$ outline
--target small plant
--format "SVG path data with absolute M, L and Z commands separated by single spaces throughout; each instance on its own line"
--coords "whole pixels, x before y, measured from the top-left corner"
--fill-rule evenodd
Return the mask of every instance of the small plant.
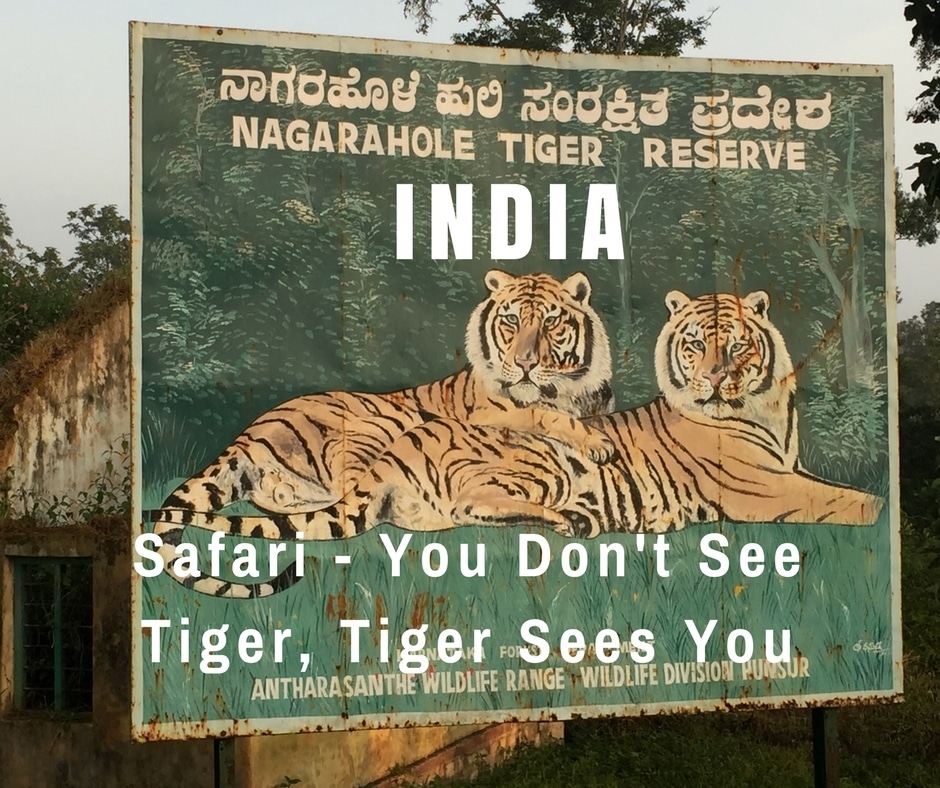
M 110 447 L 104 453 L 104 467 L 88 488 L 80 491 L 74 497 L 67 495 L 53 495 L 50 499 L 40 496 L 36 491 L 14 486 L 14 470 L 9 466 L 0 477 L 0 520 L 26 516 L 44 525 L 65 526 L 82 524 L 97 516 L 130 516 L 130 463 L 129 440 L 126 435 L 120 438 L 120 448 Z
M 0 520 L 8 519 L 12 516 L 13 508 L 12 502 L 13 480 L 14 474 L 12 466 L 8 466 L 0 478 Z
M 130 491 L 129 439 L 122 435 L 119 451 L 112 446 L 104 453 L 105 461 L 104 473 L 96 478 L 89 489 L 79 492 L 75 500 L 75 517 L 80 521 L 88 520 L 95 516 L 106 515 L 119 515 L 130 516 Z

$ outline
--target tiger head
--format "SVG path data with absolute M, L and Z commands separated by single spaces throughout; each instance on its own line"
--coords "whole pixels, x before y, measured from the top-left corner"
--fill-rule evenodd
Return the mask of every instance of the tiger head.
M 573 274 L 562 282 L 547 274 L 538 273 L 515 276 L 500 270 L 491 270 L 483 277 L 490 294 L 472 312 L 466 335 L 467 356 L 472 368 L 492 395 L 509 398 L 519 406 L 539 406 L 568 413 L 578 418 L 610 412 L 613 407 L 609 340 L 601 320 L 589 303 L 591 289 L 589 281 L 583 273 Z
M 665 297 L 670 316 L 657 341 L 655 354 L 657 381 L 667 402 L 674 410 L 719 419 L 738 419 L 755 422 L 769 428 L 779 439 L 788 441 L 793 428 L 792 400 L 795 389 L 794 369 L 781 334 L 768 318 L 769 295 L 761 290 L 741 298 L 730 294 L 708 294 L 693 298 L 674 290 Z

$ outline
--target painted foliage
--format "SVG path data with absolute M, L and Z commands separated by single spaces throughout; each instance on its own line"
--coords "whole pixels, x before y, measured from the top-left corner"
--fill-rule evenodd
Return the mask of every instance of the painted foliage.
M 900 692 L 896 491 L 893 485 L 893 246 L 885 231 L 890 74 L 879 68 L 554 56 L 277 34 L 139 26 L 133 32 L 137 363 L 137 526 L 135 733 L 139 737 L 602 714 L 890 695 Z

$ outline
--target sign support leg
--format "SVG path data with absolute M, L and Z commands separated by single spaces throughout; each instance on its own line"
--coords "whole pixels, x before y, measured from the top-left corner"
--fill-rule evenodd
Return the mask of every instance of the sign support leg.
M 214 788 L 235 788 L 235 742 L 234 738 L 213 739 L 214 747 Z
M 837 725 L 837 708 L 823 707 L 811 709 L 812 719 L 814 778 L 814 788 L 839 788 L 839 755 Z

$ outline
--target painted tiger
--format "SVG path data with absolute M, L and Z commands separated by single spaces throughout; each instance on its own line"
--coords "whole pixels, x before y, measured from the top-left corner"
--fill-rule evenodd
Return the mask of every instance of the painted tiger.
M 657 339 L 655 351 L 656 377 L 661 393 L 671 409 L 692 418 L 697 415 L 711 422 L 719 421 L 726 427 L 734 426 L 749 432 L 780 457 L 780 464 L 789 470 L 798 463 L 797 417 L 795 406 L 796 381 L 793 365 L 783 337 L 768 316 L 770 300 L 766 291 L 756 291 L 742 298 L 729 294 L 712 294 L 692 299 L 680 291 L 670 291 L 664 300 L 670 317 Z
M 262 519 L 199 515 L 200 527 L 283 540 L 302 532 L 305 539 L 347 539 L 385 522 L 412 530 L 437 530 L 465 524 L 542 524 L 567 535 L 591 537 L 608 531 L 661 532 L 712 521 L 873 524 L 882 502 L 868 493 L 815 478 L 797 467 L 793 368 L 782 337 L 768 318 L 769 296 L 760 291 L 741 298 L 728 294 L 709 294 L 694 299 L 674 291 L 665 299 L 670 316 L 656 343 L 656 371 L 662 395 L 640 408 L 590 418 L 591 427 L 604 433 L 616 446 L 615 456 L 604 465 L 581 456 L 553 437 L 535 432 L 509 431 L 447 418 L 430 419 L 398 437 L 343 499 L 320 511 Z M 194 584 L 198 590 L 223 596 L 265 596 L 293 584 L 294 576 L 286 573 L 263 584 L 243 585 L 206 577 Z
M 473 309 L 466 331 L 467 368 L 441 380 L 392 393 L 326 392 L 298 397 L 268 411 L 251 424 L 206 468 L 177 487 L 158 510 L 155 531 L 166 541 L 178 540 L 177 528 L 194 522 L 197 512 L 214 512 L 235 501 L 248 500 L 266 513 L 277 514 L 314 510 L 343 498 L 394 439 L 431 417 L 444 417 L 516 431 L 531 431 L 551 435 L 593 461 L 606 462 L 614 449 L 608 438 L 579 420 L 613 410 L 610 345 L 603 323 L 590 303 L 590 281 L 580 272 L 562 281 L 542 272 L 516 276 L 494 269 L 483 277 L 489 295 Z

